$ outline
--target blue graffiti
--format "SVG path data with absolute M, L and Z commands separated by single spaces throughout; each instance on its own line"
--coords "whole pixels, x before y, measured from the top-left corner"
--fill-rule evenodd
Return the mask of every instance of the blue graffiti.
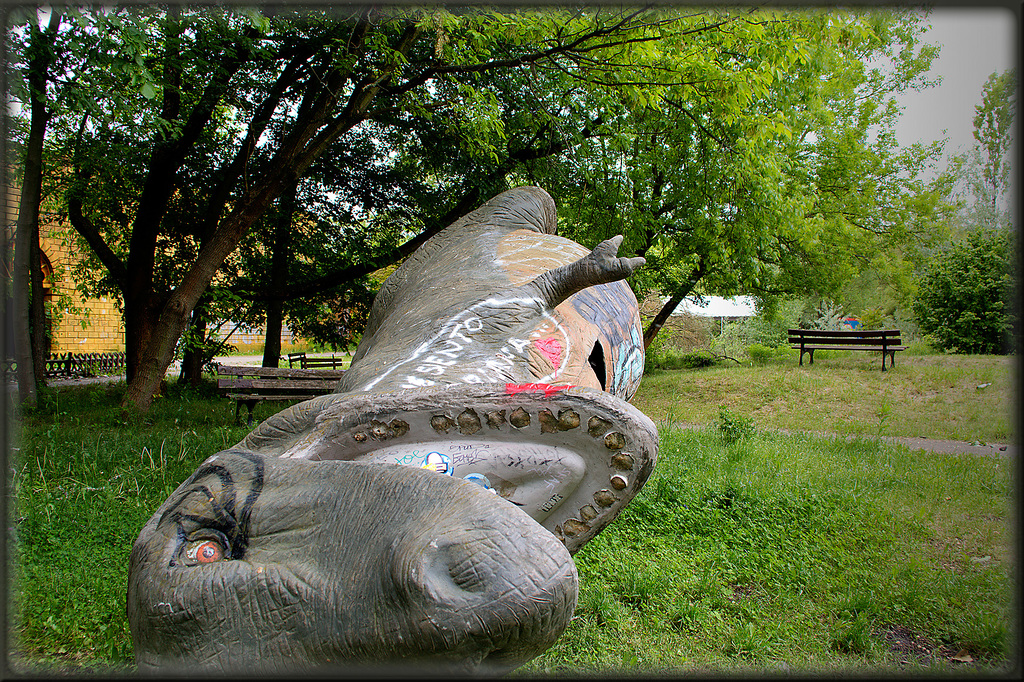
M 485 475 L 477 473 L 470 473 L 464 477 L 464 480 L 475 483 L 492 492 L 496 492 L 492 487 L 489 480 Z
M 612 393 L 624 397 L 631 397 L 638 387 L 643 372 L 644 358 L 644 352 L 643 345 L 636 327 L 631 325 L 630 332 L 630 343 L 619 345 L 614 367 Z

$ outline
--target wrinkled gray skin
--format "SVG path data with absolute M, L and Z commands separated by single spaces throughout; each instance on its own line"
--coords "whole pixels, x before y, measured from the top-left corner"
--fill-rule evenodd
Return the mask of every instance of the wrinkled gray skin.
M 562 545 L 527 516 L 478 486 L 420 469 L 398 466 L 368 466 L 350 462 L 302 462 L 263 457 L 229 450 L 210 458 L 160 509 L 133 550 L 129 613 L 139 671 L 285 673 L 312 667 L 380 661 L 500 672 L 532 658 L 550 645 L 566 625 L 574 607 L 577 588 L 575 568 Z M 185 538 L 215 538 L 219 532 L 233 542 L 231 559 L 208 564 L 189 562 Z
M 618 238 L 590 251 L 554 235 L 555 205 L 543 190 L 527 187 L 503 193 L 434 237 L 392 275 L 379 292 L 353 363 L 335 393 L 288 408 L 267 420 L 236 446 L 211 457 L 162 505 L 142 531 L 131 553 L 127 610 L 139 671 L 184 673 L 239 672 L 279 673 L 374 664 L 417 666 L 411 670 L 502 673 L 545 651 L 561 634 L 574 611 L 579 583 L 571 554 L 610 523 L 648 479 L 656 459 L 657 433 L 652 422 L 626 402 L 636 389 L 643 364 L 635 299 L 622 281 L 644 260 L 617 258 Z M 438 468 L 425 454 L 449 460 Z

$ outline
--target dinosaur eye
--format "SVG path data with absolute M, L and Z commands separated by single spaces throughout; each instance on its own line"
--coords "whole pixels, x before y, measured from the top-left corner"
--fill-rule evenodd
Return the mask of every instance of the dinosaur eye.
M 187 552 L 187 557 L 199 563 L 211 563 L 223 559 L 224 555 L 224 550 L 219 543 L 213 540 L 206 540 L 191 547 Z
M 220 532 L 207 530 L 207 533 L 212 533 L 214 537 L 204 533 L 204 537 L 196 538 L 185 543 L 183 557 L 185 565 L 191 565 L 215 563 L 229 558 L 229 545 L 227 539 Z

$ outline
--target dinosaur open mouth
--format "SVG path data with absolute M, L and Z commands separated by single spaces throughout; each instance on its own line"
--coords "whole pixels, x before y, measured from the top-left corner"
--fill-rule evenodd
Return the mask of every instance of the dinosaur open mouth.
M 359 393 L 326 395 L 295 407 L 307 425 L 285 437 L 274 417 L 261 424 L 239 447 L 287 458 L 315 460 L 346 460 L 414 466 L 472 481 L 515 504 L 563 541 L 571 554 L 605 527 L 643 486 L 655 464 L 658 433 L 652 421 L 630 404 L 603 391 L 565 385 L 527 384 L 463 384 L 404 390 L 381 394 Z M 286 410 L 279 419 L 290 419 Z

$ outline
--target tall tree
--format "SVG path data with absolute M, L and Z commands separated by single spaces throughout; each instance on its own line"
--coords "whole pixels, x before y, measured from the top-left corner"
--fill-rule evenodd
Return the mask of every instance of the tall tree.
M 30 405 L 36 401 L 37 384 L 45 382 L 45 344 L 46 324 L 43 303 L 43 281 L 40 261 L 39 226 L 43 173 L 42 153 L 47 123 L 52 113 L 48 106 L 47 88 L 54 59 L 53 51 L 62 14 L 55 11 L 50 14 L 47 28 L 42 30 L 35 16 L 28 23 L 29 36 L 24 77 L 24 91 L 29 107 L 29 128 L 24 148 L 24 159 L 18 216 L 16 227 L 13 279 L 13 311 L 19 400 Z
M 369 8 L 343 20 L 326 14 L 264 16 L 184 10 L 178 15 L 155 10 L 111 33 L 106 48 L 110 60 L 130 49 L 145 72 L 135 80 L 141 98 L 132 105 L 151 132 L 142 146 L 131 144 L 145 128 L 110 115 L 85 132 L 72 166 L 75 183 L 67 195 L 70 223 L 86 239 L 123 298 L 129 363 L 126 402 L 146 410 L 170 361 L 190 313 L 226 259 L 272 203 L 339 139 L 367 123 L 449 113 L 465 120 L 484 146 L 498 133 L 488 98 L 473 85 L 482 74 L 530 66 L 580 69 L 585 82 L 598 82 L 610 72 L 643 69 L 649 54 L 638 52 L 630 63 L 602 66 L 606 54 L 656 40 L 658 29 L 673 23 L 642 11 L 547 12 L 507 14 L 480 12 L 457 16 L 439 11 L 402 10 L 390 16 Z M 207 159 L 214 169 L 198 226 L 173 225 L 169 209 L 184 190 L 183 171 L 200 147 L 216 140 Z M 129 181 L 135 188 L 112 207 L 95 187 L 125 178 L 126 170 L 109 169 L 100 150 L 116 139 L 121 148 L 134 147 L 130 156 L 140 173 Z M 179 263 L 180 272 L 167 287 L 159 287 L 155 273 L 168 236 L 202 244 L 194 258 Z
M 915 178 L 918 172 L 937 157 L 938 147 L 897 149 L 891 129 L 897 114 L 892 96 L 908 87 L 921 85 L 934 48 L 916 43 L 920 29 L 913 14 L 829 12 L 753 12 L 724 36 L 701 36 L 707 43 L 690 47 L 711 56 L 705 67 L 713 77 L 663 91 L 659 114 L 628 100 L 606 116 L 606 134 L 587 143 L 593 150 L 567 159 L 562 196 L 571 207 L 569 221 L 581 241 L 600 240 L 613 231 L 626 230 L 625 246 L 648 258 L 639 289 L 658 289 L 669 298 L 644 332 L 648 345 L 677 305 L 689 294 L 755 294 L 767 301 L 782 295 L 835 292 L 865 261 L 880 252 L 930 236 L 940 191 Z M 868 69 L 868 62 L 885 54 L 896 62 L 891 69 Z
M 1011 198 L 1013 132 L 1017 98 L 1017 80 L 1015 68 L 991 74 L 983 87 L 981 101 L 975 108 L 973 136 L 976 144 L 967 154 L 956 158 L 953 163 L 961 170 L 966 186 L 960 197 L 965 203 L 964 221 L 968 230 L 1009 227 L 1011 219 Z

